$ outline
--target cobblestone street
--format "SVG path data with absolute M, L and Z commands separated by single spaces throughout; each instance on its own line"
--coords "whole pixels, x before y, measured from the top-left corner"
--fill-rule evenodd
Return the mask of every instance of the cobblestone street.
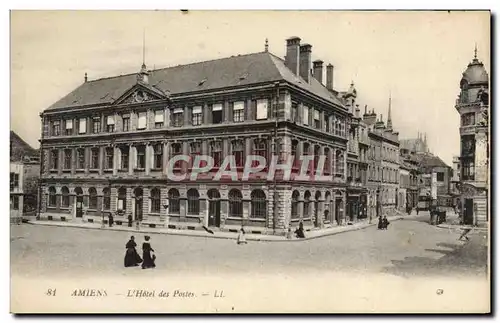
M 374 227 L 301 242 L 250 242 L 246 245 L 237 245 L 234 240 L 152 234 L 152 243 L 158 258 L 154 275 L 183 272 L 188 273 L 254 272 L 283 274 L 311 272 L 315 270 L 355 273 L 383 273 L 405 277 L 426 275 L 450 276 L 463 275 L 485 276 L 487 257 L 487 235 L 483 232 L 472 232 L 469 243 L 458 241 L 460 232 L 431 226 L 424 221 L 429 217 L 423 215 L 418 218 L 394 221 L 387 231 L 378 230 Z M 66 277 L 117 274 L 128 276 L 145 274 L 138 268 L 123 268 L 125 244 L 130 234 L 125 232 L 91 230 L 85 229 L 21 225 L 11 227 L 11 265 L 13 274 L 33 278 L 41 276 Z M 137 244 L 142 244 L 142 236 L 136 235 Z

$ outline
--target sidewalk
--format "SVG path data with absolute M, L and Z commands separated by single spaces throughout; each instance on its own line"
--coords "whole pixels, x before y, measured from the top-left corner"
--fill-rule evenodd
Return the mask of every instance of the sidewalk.
M 152 228 L 142 227 L 138 230 L 134 227 L 115 226 L 102 228 L 100 223 L 77 223 L 57 221 L 46 221 L 36 220 L 28 222 L 28 224 L 47 226 L 68 227 L 86 229 L 113 231 L 131 232 L 138 234 L 166 234 L 182 236 L 187 236 L 208 238 L 229 239 L 237 239 L 238 233 L 217 231 L 212 234 L 208 232 L 199 230 L 179 230 L 164 228 Z M 314 239 L 351 231 L 361 230 L 368 227 L 377 225 L 378 221 L 375 217 L 370 225 L 367 220 L 350 225 L 345 225 L 322 229 L 314 229 L 305 232 L 306 238 L 300 239 L 295 238 L 291 239 L 287 239 L 283 236 L 251 234 L 245 234 L 246 240 L 251 241 L 282 242 L 295 242 Z M 407 215 L 405 216 L 397 215 L 387 217 L 390 222 L 413 217 Z

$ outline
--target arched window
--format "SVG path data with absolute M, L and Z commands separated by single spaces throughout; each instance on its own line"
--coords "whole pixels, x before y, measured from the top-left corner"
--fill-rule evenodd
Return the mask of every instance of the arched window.
M 266 219 L 267 209 L 267 203 L 265 193 L 261 190 L 254 190 L 251 194 L 251 217 L 254 218 Z
M 122 187 L 118 189 L 118 198 L 117 209 L 125 211 L 126 209 L 126 204 L 127 192 L 125 187 Z
M 298 213 L 298 206 L 299 192 L 295 190 L 292 194 L 291 205 L 291 219 L 297 219 L 301 216 Z
M 91 187 L 90 189 L 89 187 L 89 209 L 93 209 L 93 210 L 97 209 L 97 192 L 95 188 Z
M 208 198 L 211 200 L 219 200 L 220 198 L 220 194 L 218 190 L 216 189 L 210 189 L 207 194 Z
M 199 192 L 195 189 L 189 189 L 187 192 L 188 208 L 188 212 L 186 213 L 193 215 L 198 215 L 200 211 Z
M 57 202 L 56 193 L 56 189 L 53 187 L 49 187 L 49 193 L 48 206 L 51 207 L 55 207 Z
M 111 198 L 110 199 L 111 194 L 110 193 L 110 189 L 108 188 L 104 188 L 103 191 L 103 210 L 110 210 Z
M 169 213 L 174 214 L 179 214 L 180 212 L 180 201 L 179 199 L 180 195 L 178 190 L 173 188 L 171 189 L 170 189 L 168 193 L 169 205 L 169 210 L 168 208 Z
M 311 193 L 308 191 L 307 190 L 304 194 L 303 214 L 303 218 L 309 218 L 310 216 L 310 205 Z
M 61 191 L 62 195 L 61 207 L 69 207 L 70 202 L 69 193 L 69 189 L 66 187 L 62 187 Z
M 157 188 L 153 188 L 152 190 L 151 188 L 150 194 L 151 206 L 150 213 L 160 213 L 161 208 L 160 197 L 160 190 Z
M 242 217 L 243 212 L 242 195 L 240 191 L 235 189 L 232 189 L 229 193 L 229 216 L 232 217 Z

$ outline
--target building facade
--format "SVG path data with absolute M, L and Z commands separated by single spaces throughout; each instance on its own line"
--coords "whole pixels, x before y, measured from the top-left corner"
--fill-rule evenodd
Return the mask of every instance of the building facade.
M 327 65 L 325 86 L 323 82 L 323 66 L 321 61 L 314 62 L 314 72 L 311 72 L 312 45 L 300 43 L 300 38 L 292 37 L 286 41 L 286 58 L 282 59 L 270 53 L 267 48 L 262 52 L 150 71 L 144 63 L 138 74 L 113 77 L 85 82 L 42 113 L 42 190 L 41 219 L 92 222 L 105 221 L 110 213 L 118 225 L 126 223 L 129 217 L 144 226 L 184 229 L 198 229 L 205 226 L 223 230 L 237 230 L 243 224 L 252 232 L 283 234 L 290 227 L 303 223 L 305 228 L 331 226 L 344 223 L 346 204 L 346 172 L 349 112 L 333 88 L 333 66 Z M 267 177 L 268 166 L 247 181 L 240 180 L 245 158 L 250 154 L 269 158 L 276 154 L 282 162 L 289 156 L 294 156 L 291 179 L 281 179 L 279 171 L 271 181 Z M 333 180 L 298 180 L 300 165 L 296 158 L 301 155 L 314 155 L 306 173 L 312 177 L 321 155 L 325 157 L 324 173 L 332 175 Z M 214 179 L 226 156 L 235 156 L 238 180 Z M 213 157 L 214 165 L 208 172 L 200 174 L 195 182 L 189 179 L 200 170 L 192 162 L 199 154 Z M 191 156 L 187 161 L 177 160 L 172 167 L 173 174 L 184 179 L 175 181 L 168 177 L 168 160 L 179 155 Z
M 368 184 L 367 182 L 369 213 L 371 217 L 389 213 L 397 209 L 398 202 L 399 180 L 399 133 L 393 130 L 391 116 L 391 99 L 389 99 L 389 105 L 387 125 L 384 123 L 382 114 L 377 121 L 377 116 L 373 110 L 369 113 L 365 112 L 363 119 L 368 129 L 368 136 L 370 144 L 369 148 L 368 159 L 369 163 L 368 168 Z
M 11 199 L 10 203 L 11 209 L 11 218 L 17 221 L 23 218 L 34 218 L 38 207 L 38 182 L 40 174 L 39 151 L 33 148 L 15 133 L 11 130 L 10 135 L 10 187 Z
M 483 63 L 477 59 L 477 48 L 473 59 L 468 65 L 462 76 L 460 83 L 460 93 L 456 101 L 455 107 L 460 116 L 460 129 L 461 143 L 460 158 L 461 182 L 460 189 L 461 193 L 460 197 L 461 215 L 462 222 L 466 224 L 481 225 L 488 221 L 489 163 L 489 138 L 489 76 Z

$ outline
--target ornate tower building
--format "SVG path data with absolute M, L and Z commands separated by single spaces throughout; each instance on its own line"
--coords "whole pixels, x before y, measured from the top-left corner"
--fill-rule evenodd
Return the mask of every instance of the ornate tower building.
M 488 222 L 488 203 L 489 149 L 488 139 L 489 129 L 488 115 L 489 103 L 489 79 L 488 74 L 482 62 L 478 60 L 476 47 L 473 60 L 468 65 L 460 82 L 460 93 L 455 106 L 461 117 L 460 128 L 461 143 L 460 158 L 460 169 L 461 191 L 460 200 L 462 221 L 466 224 L 480 225 Z

